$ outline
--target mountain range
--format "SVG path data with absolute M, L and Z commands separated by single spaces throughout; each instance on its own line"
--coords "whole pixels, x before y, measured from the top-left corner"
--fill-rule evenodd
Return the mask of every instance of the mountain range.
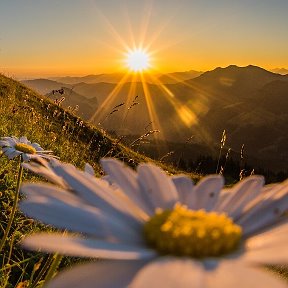
M 217 156 L 221 136 L 224 129 L 227 133 L 226 147 L 231 147 L 233 151 L 240 151 L 242 144 L 245 144 L 245 154 L 254 164 L 275 169 L 287 169 L 288 149 L 288 137 L 287 133 L 288 121 L 288 75 L 283 75 L 271 72 L 256 66 L 240 67 L 233 65 L 223 68 L 217 68 L 186 80 L 179 76 L 170 78 L 181 78 L 179 82 L 162 85 L 150 83 L 143 85 L 139 82 L 132 84 L 126 81 L 111 102 L 106 100 L 117 84 L 109 82 L 84 83 L 83 78 L 79 79 L 79 83 L 64 83 L 62 79 L 52 80 L 39 79 L 23 81 L 26 85 L 51 98 L 51 90 L 58 89 L 65 86 L 65 105 L 79 105 L 79 112 L 85 119 L 90 119 L 97 109 L 101 117 L 95 117 L 95 124 L 101 123 L 104 128 L 122 135 L 127 134 L 142 135 L 150 121 L 154 122 L 154 128 L 159 129 L 161 138 L 173 142 L 184 143 L 192 136 L 195 144 L 204 146 Z M 134 93 L 131 99 L 127 101 L 127 96 L 133 85 Z M 137 104 L 128 110 L 137 95 Z M 111 113 L 116 106 L 125 103 L 116 109 L 115 113 Z M 147 88 L 150 92 L 147 98 Z
M 104 82 L 105 83 L 119 83 L 123 79 L 125 79 L 125 82 L 137 82 L 141 81 L 141 77 L 133 73 L 127 75 L 127 73 L 112 73 L 108 74 L 89 75 L 82 77 L 73 77 L 69 76 L 63 77 L 56 77 L 49 79 L 66 84 L 77 84 L 82 82 L 84 83 L 91 84 Z M 203 72 L 191 70 L 187 71 L 181 72 L 176 72 L 164 74 L 157 73 L 157 74 L 154 73 L 152 78 L 146 73 L 149 76 L 145 78 L 147 83 L 154 83 L 153 79 L 157 79 L 159 81 L 164 84 L 171 84 L 191 79 L 200 76 Z M 145 76 L 145 72 L 144 75 Z

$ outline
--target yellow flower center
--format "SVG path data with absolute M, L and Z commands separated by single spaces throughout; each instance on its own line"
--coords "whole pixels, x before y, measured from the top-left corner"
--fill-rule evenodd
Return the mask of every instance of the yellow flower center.
M 169 254 L 181 256 L 188 256 L 196 258 L 211 257 L 220 256 L 236 250 L 240 242 L 242 234 L 242 228 L 237 225 L 224 213 L 220 214 L 213 212 L 207 212 L 203 210 L 194 211 L 190 210 L 183 206 L 176 204 L 173 210 L 157 210 L 155 215 L 148 220 L 144 226 L 144 232 L 145 238 L 149 246 L 155 249 L 162 254 Z
M 31 154 L 36 154 L 36 152 L 37 152 L 35 148 L 27 144 L 23 143 L 18 143 L 15 145 L 15 149 L 21 152 Z

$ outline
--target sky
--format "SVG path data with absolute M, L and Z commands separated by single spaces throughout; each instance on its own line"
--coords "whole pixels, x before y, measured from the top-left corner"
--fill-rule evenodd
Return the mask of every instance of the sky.
M 128 50 L 141 47 L 151 55 L 151 70 L 161 73 L 192 70 L 205 71 L 234 64 L 240 66 L 252 64 L 268 69 L 279 67 L 288 68 L 288 16 L 288 0 L 153 0 L 10 0 L 0 0 L 0 73 L 20 78 L 94 74 L 119 72 L 126 69 L 125 58 Z

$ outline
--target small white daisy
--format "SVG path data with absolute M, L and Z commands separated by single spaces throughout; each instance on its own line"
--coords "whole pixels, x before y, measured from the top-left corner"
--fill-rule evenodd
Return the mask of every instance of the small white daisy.
M 21 190 L 27 197 L 20 205 L 21 210 L 29 216 L 56 227 L 79 233 L 71 235 L 51 234 L 44 233 L 28 237 L 23 241 L 25 248 L 76 256 L 101 258 L 107 260 L 81 265 L 61 273 L 46 287 L 52 288 L 91 287 L 188 287 L 211 288 L 242 287 L 278 288 L 287 286 L 284 282 L 265 270 L 260 264 L 288 263 L 288 222 L 284 215 L 288 207 L 288 182 L 265 186 L 263 176 L 252 176 L 247 178 L 230 188 L 223 188 L 223 176 L 211 175 L 204 178 L 196 185 L 188 178 L 181 175 L 170 177 L 154 164 L 140 164 L 136 172 L 114 159 L 102 159 L 102 165 L 108 176 L 108 181 L 95 178 L 90 168 L 89 173 L 81 171 L 71 165 L 52 160 L 51 164 L 25 164 L 25 167 L 46 177 L 57 185 L 43 183 L 37 184 L 24 184 Z
M 48 159 L 55 158 L 57 157 L 52 155 L 52 151 L 46 151 L 37 143 L 31 143 L 26 137 L 22 137 L 18 138 L 13 136 L 11 137 L 1 137 L 0 140 L 0 147 L 1 147 L 4 154 L 10 159 L 12 159 L 16 157 L 21 155 L 24 162 L 30 161 L 31 159 L 35 159 L 40 157 Z

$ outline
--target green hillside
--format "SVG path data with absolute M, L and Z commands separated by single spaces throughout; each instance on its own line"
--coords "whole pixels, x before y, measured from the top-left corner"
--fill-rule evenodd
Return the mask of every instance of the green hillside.
M 134 167 L 140 162 L 152 160 L 131 150 L 120 143 L 119 139 L 113 139 L 103 130 L 101 131 L 83 120 L 77 116 L 71 111 L 64 109 L 46 97 L 42 96 L 18 82 L 4 76 L 0 74 L 0 115 L 1 119 L 0 128 L 0 137 L 13 135 L 18 137 L 25 136 L 32 142 L 38 142 L 44 149 L 51 150 L 62 160 L 81 167 L 87 162 L 93 166 L 96 171 L 101 172 L 98 163 L 99 159 L 103 157 L 116 157 Z M 175 172 L 172 167 L 168 168 L 171 173 Z M 64 106 L 62 102 L 60 106 Z
M 44 149 L 53 151 L 62 161 L 71 163 L 81 168 L 87 163 L 92 165 L 98 176 L 103 175 L 98 160 L 103 157 L 117 157 L 132 167 L 136 167 L 138 163 L 152 160 L 122 145 L 118 139 L 113 139 L 101 131 L 83 121 L 72 112 L 64 109 L 18 82 L 4 76 L 0 74 L 0 137 L 11 136 L 26 136 L 30 141 L 39 143 Z M 53 259 L 46 254 L 23 251 L 18 245 L 23 236 L 32 232 L 50 228 L 25 217 L 17 210 L 10 233 L 0 257 L 1 264 L 0 269 L 0 287 L 36 287 L 39 282 L 45 275 Z M 9 160 L 4 155 L 0 155 L 0 176 L 1 230 L 0 234 L 2 240 L 3 232 L 7 225 L 12 208 L 15 192 L 18 165 L 17 160 Z M 33 176 L 31 172 L 24 171 L 24 181 L 39 181 L 39 177 Z M 173 174 L 177 172 L 173 167 L 168 167 L 158 163 L 169 173 Z M 63 266 L 69 265 L 69 261 L 80 261 L 66 257 L 62 262 Z M 198 178 L 197 174 L 192 177 Z

